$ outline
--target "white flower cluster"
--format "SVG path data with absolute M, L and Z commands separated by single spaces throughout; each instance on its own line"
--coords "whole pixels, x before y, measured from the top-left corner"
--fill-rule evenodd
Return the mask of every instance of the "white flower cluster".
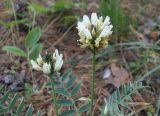
M 53 54 L 52 59 L 52 60 L 48 62 L 45 62 L 42 58 L 40 54 L 36 61 L 32 60 L 31 61 L 31 62 L 33 69 L 41 71 L 43 71 L 43 73 L 48 74 L 49 74 L 53 71 L 57 72 L 60 71 L 61 68 L 63 64 L 63 58 L 62 60 L 63 55 L 58 53 L 58 52 L 57 48 Z
M 98 18 L 97 14 L 96 13 L 92 13 L 91 16 L 91 21 L 87 15 L 85 15 L 83 16 L 83 20 L 80 22 L 78 22 L 77 27 L 79 33 L 77 34 L 80 36 L 80 40 L 77 40 L 80 42 L 80 46 L 83 48 L 88 48 L 92 50 L 95 49 L 104 48 L 108 46 L 108 44 L 109 38 L 108 40 L 109 35 L 113 34 L 112 33 L 111 29 L 114 27 L 110 24 L 110 18 L 107 16 L 103 21 L 103 17 L 102 16 Z

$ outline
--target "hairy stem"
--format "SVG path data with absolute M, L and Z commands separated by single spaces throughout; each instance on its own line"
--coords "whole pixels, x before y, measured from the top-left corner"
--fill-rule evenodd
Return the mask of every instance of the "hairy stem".
M 52 73 L 50 76 L 52 88 L 52 92 L 54 105 L 55 106 L 56 116 L 58 116 L 58 109 L 56 96 L 55 89 L 55 85 L 54 80 L 52 76 Z
M 93 109 L 94 101 L 94 95 L 95 81 L 95 70 L 96 60 L 96 56 L 95 58 L 96 52 L 94 48 L 93 52 L 92 65 L 92 75 L 91 88 L 91 103 L 90 116 L 92 116 Z

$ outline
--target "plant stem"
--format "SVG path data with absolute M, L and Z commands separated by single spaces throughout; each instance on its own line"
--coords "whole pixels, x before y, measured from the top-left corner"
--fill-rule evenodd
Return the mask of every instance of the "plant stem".
M 16 26 L 17 36 L 17 40 L 19 36 L 19 30 L 17 20 L 16 12 L 14 6 L 13 0 L 10 0 L 12 9 L 13 11 L 14 18 Z
M 92 53 L 93 54 L 92 63 L 92 75 L 91 88 L 91 103 L 90 116 L 92 116 L 93 109 L 94 101 L 94 95 L 95 81 L 95 70 L 96 60 L 96 56 L 95 58 L 96 54 L 96 50 L 94 49 Z
M 34 26 L 36 22 L 36 12 L 34 10 L 33 15 L 32 27 L 34 27 Z
M 33 74 L 32 67 L 30 62 L 29 53 L 29 49 L 28 48 L 26 49 L 27 53 L 27 59 L 29 67 L 29 70 L 31 74 L 31 78 L 32 78 L 35 84 L 37 84 L 37 82 L 34 77 Z
M 54 104 L 56 113 L 56 116 L 58 116 L 58 111 L 57 102 L 55 90 L 54 86 L 55 88 L 54 80 L 52 76 L 52 73 L 50 77 L 51 81 L 52 88 L 53 100 Z

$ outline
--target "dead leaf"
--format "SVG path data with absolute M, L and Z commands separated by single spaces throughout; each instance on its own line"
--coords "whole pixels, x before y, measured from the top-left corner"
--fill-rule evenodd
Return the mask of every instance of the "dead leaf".
M 121 67 L 122 68 L 119 67 L 115 64 L 111 64 L 111 68 L 112 76 L 111 76 L 105 80 L 107 81 L 105 82 L 112 84 L 116 87 L 118 88 L 122 85 L 121 84 L 125 82 L 125 81 L 129 76 L 129 74 L 126 69 L 125 69 Z
M 159 35 L 158 31 L 152 31 L 151 34 L 151 38 L 155 41 L 158 39 Z
M 129 75 L 127 71 L 123 68 L 122 67 L 120 68 L 115 65 L 116 64 L 111 64 L 111 69 L 113 76 L 116 76 L 114 77 L 121 79 L 119 80 L 124 81 Z

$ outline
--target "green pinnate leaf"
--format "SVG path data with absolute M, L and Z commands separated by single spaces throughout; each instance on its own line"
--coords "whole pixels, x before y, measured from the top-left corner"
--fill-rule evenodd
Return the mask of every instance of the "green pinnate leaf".
M 42 50 L 43 47 L 42 44 L 37 44 L 33 46 L 29 52 L 29 58 L 35 60 L 36 60 L 36 59 Z
M 5 94 L 1 100 L 0 101 L 0 106 L 4 104 L 4 102 L 8 99 L 9 95 L 9 91 L 6 93 Z
M 58 116 L 74 116 L 74 115 L 76 111 L 74 110 L 67 110 L 63 112 Z
M 29 5 L 29 9 L 30 9 L 34 12 L 38 14 L 43 13 L 44 13 L 48 12 L 48 8 L 44 7 L 43 5 L 34 3 L 30 3 Z
M 72 73 L 72 69 L 68 69 L 62 76 L 62 81 L 65 81 Z
M 26 116 L 32 116 L 33 110 L 32 105 L 31 103 L 25 115 Z
M 24 105 L 24 97 L 21 101 L 21 102 L 18 107 L 16 111 L 16 115 L 18 116 L 23 109 Z
M 22 50 L 21 49 L 14 46 L 5 46 L 1 49 L 3 50 L 11 53 L 19 56 L 26 57 L 27 57 L 27 54 Z
M 63 88 L 57 88 L 55 91 L 56 93 L 62 95 L 66 97 L 70 97 L 70 93 L 67 93 L 69 92 L 65 89 Z
M 52 7 L 54 12 L 56 12 L 70 9 L 70 7 L 71 9 L 73 5 L 72 2 L 66 2 L 66 0 L 59 0 L 52 6 L 54 7 Z
M 38 42 L 40 38 L 42 33 L 40 28 L 38 27 L 36 27 L 32 29 L 27 35 L 25 39 L 25 46 L 28 48 L 30 48 Z
M 76 95 L 79 91 L 81 87 L 81 83 L 77 84 L 71 91 L 71 95 L 73 96 Z
M 41 114 L 39 110 L 37 113 L 37 116 L 41 116 Z
M 3 116 L 3 114 L 10 112 L 9 111 L 9 109 L 7 108 L 3 108 L 1 109 L 0 110 L 0 116 L 2 114 L 2 116 Z
M 60 86 L 61 82 L 57 81 L 58 80 L 54 80 L 54 86 L 57 87 L 55 86 Z M 51 88 L 52 88 L 52 82 L 48 82 L 46 85 L 46 87 Z
M 89 102 L 85 104 L 79 108 L 79 111 L 80 113 L 85 112 L 90 110 L 90 104 L 91 106 L 90 102 Z
M 16 93 L 15 95 L 10 103 L 9 107 L 7 108 L 11 109 L 15 106 L 18 96 Z
M 61 106 L 71 106 L 75 103 L 70 100 L 57 100 L 57 104 Z
M 74 76 L 72 77 L 71 77 L 69 81 L 68 81 L 66 86 L 68 90 L 70 88 L 74 85 L 74 84 L 76 80 L 76 77 Z

